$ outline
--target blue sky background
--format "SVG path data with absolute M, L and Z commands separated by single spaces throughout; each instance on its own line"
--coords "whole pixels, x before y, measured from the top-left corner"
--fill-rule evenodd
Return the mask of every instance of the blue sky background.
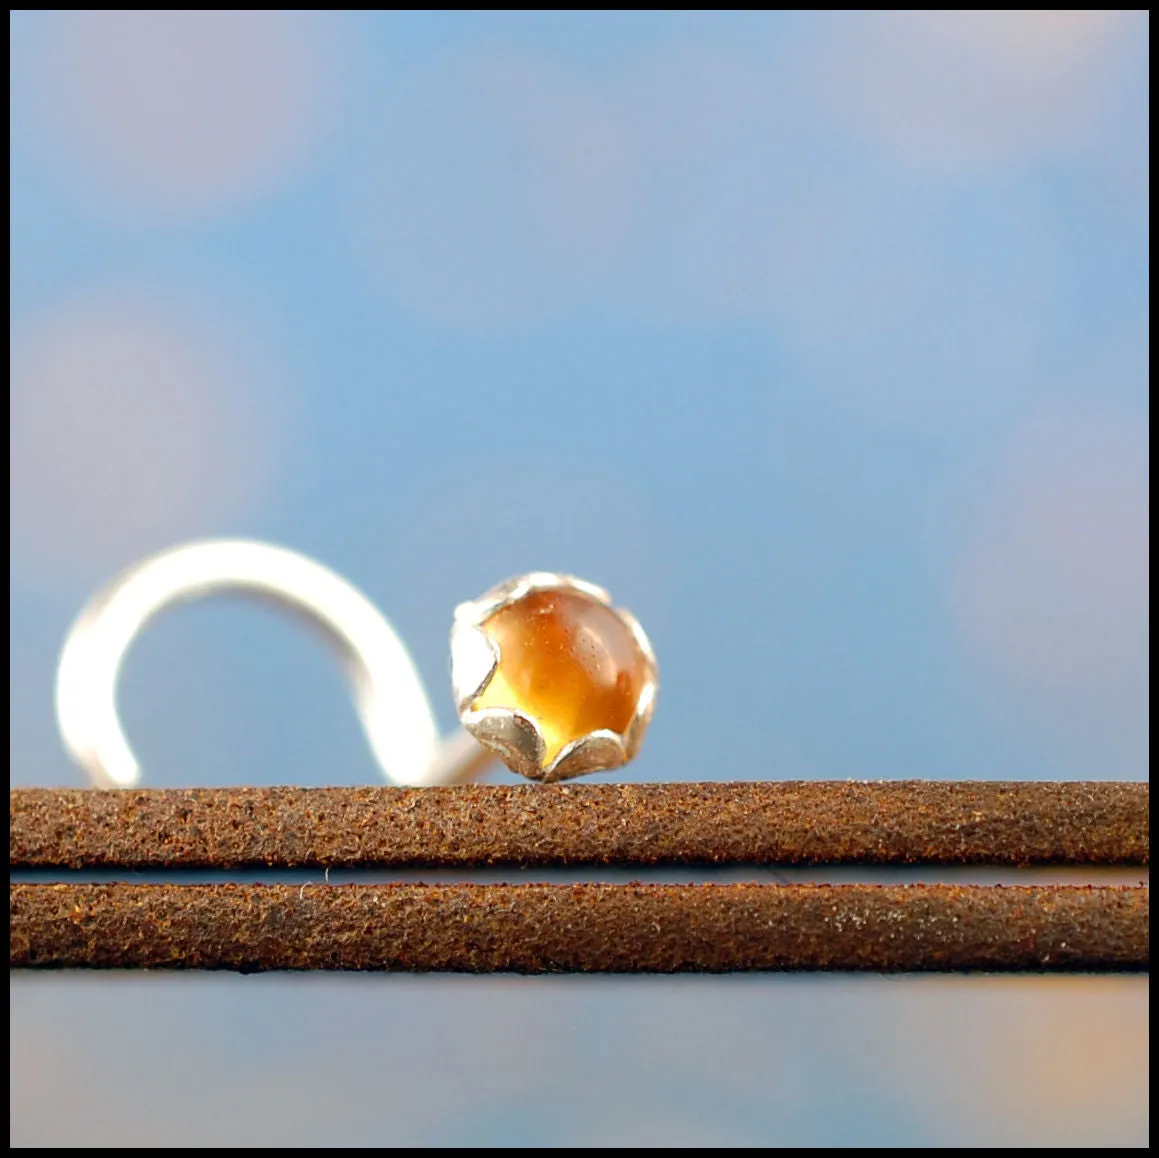
M 623 779 L 1147 777 L 1147 18 L 1140 13 L 416 14 L 16 12 L 12 16 L 12 784 L 79 784 L 54 731 L 51 682 L 64 631 L 94 587 L 145 553 L 199 535 L 247 535 L 306 551 L 350 578 L 388 614 L 415 655 L 445 730 L 454 725 L 445 646 L 453 605 L 513 573 L 549 567 L 595 579 L 640 616 L 660 654 L 664 692 L 644 750 Z M 13 987 L 13 1143 L 546 1144 L 1141 1144 L 1146 1136 L 1146 981 L 695 979 L 668 981 L 358 978 L 18 978 Z M 253 607 L 213 601 L 160 620 L 127 662 L 120 709 L 149 784 L 360 783 L 378 778 L 339 675 L 310 637 Z

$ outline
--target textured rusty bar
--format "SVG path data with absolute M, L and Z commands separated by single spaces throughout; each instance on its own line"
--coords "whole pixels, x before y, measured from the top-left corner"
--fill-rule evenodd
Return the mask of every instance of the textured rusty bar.
M 386 866 L 757 864 L 812 865 L 1145 865 L 1149 863 L 1148 784 L 1101 782 L 1058 783 L 891 781 L 869 782 L 692 783 L 471 786 L 448 788 L 244 788 L 126 791 L 19 789 L 10 792 L 10 863 L 13 868 L 200 868 Z
M 645 973 L 815 970 L 842 971 L 1129 971 L 1149 968 L 1147 887 L 1024 887 L 760 885 L 371 885 L 319 886 L 18 884 L 10 886 L 10 962 L 12 967 L 153 969 L 438 971 L 544 973 L 556 972 Z

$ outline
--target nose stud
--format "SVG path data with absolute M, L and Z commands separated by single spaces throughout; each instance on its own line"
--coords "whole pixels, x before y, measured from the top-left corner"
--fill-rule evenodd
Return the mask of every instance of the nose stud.
M 656 662 L 646 637 L 630 613 L 613 609 L 606 591 L 563 574 L 535 573 L 501 585 L 456 610 L 451 642 L 453 683 L 463 729 L 441 740 L 427 694 L 410 655 L 389 622 L 364 595 L 322 564 L 284 548 L 243 540 L 212 540 L 185 544 L 159 553 L 131 567 L 94 596 L 71 627 L 57 667 L 56 717 L 65 749 L 98 788 L 134 787 L 141 771 L 121 728 L 115 703 L 119 672 L 130 646 L 152 618 L 171 605 L 218 593 L 255 595 L 312 623 L 335 645 L 349 679 L 360 720 L 385 779 L 399 785 L 424 786 L 451 784 L 475 778 L 498 755 L 512 770 L 537 780 L 556 780 L 619 766 L 636 753 L 651 714 L 657 690 Z
M 452 682 L 462 725 L 477 741 L 499 755 L 510 769 L 534 780 L 555 781 L 618 767 L 636 755 L 652 715 L 658 690 L 658 666 L 647 636 L 631 612 L 613 608 L 610 596 L 601 587 L 567 575 L 538 572 L 507 581 L 457 608 L 451 640 Z

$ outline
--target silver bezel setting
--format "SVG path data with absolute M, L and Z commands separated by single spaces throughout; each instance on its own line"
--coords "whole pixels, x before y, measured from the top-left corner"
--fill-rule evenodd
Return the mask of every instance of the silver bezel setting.
M 549 572 L 534 572 L 499 583 L 477 599 L 457 605 L 451 635 L 451 675 L 456 706 L 463 726 L 481 744 L 496 752 L 510 769 L 530 779 L 549 782 L 615 769 L 636 756 L 653 713 L 659 689 L 658 666 L 652 646 L 634 614 L 614 606 L 607 590 L 571 575 Z M 546 745 L 537 722 L 524 713 L 501 707 L 474 709 L 470 706 L 483 694 L 499 666 L 499 646 L 484 632 L 484 625 L 493 615 L 536 591 L 575 591 L 586 595 L 611 609 L 629 629 L 645 661 L 648 672 L 632 720 L 623 734 L 605 729 L 595 730 L 565 745 L 550 763 L 544 764 Z

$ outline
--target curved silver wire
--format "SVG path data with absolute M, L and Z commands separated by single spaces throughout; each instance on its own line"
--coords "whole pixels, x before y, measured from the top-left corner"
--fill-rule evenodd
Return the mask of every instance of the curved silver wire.
M 167 549 L 129 568 L 94 596 L 70 628 L 58 665 L 55 697 L 58 726 L 67 751 L 98 787 L 130 788 L 140 781 L 140 767 L 124 735 L 115 704 L 118 676 L 129 647 L 154 615 L 175 604 L 225 592 L 256 596 L 302 615 L 337 647 L 353 691 L 356 708 L 372 751 L 386 780 L 400 785 L 427 786 L 468 781 L 492 761 L 492 755 L 463 730 L 440 742 L 432 708 L 415 664 L 391 625 L 367 598 L 339 575 L 313 560 L 283 548 L 246 540 L 205 540 Z

